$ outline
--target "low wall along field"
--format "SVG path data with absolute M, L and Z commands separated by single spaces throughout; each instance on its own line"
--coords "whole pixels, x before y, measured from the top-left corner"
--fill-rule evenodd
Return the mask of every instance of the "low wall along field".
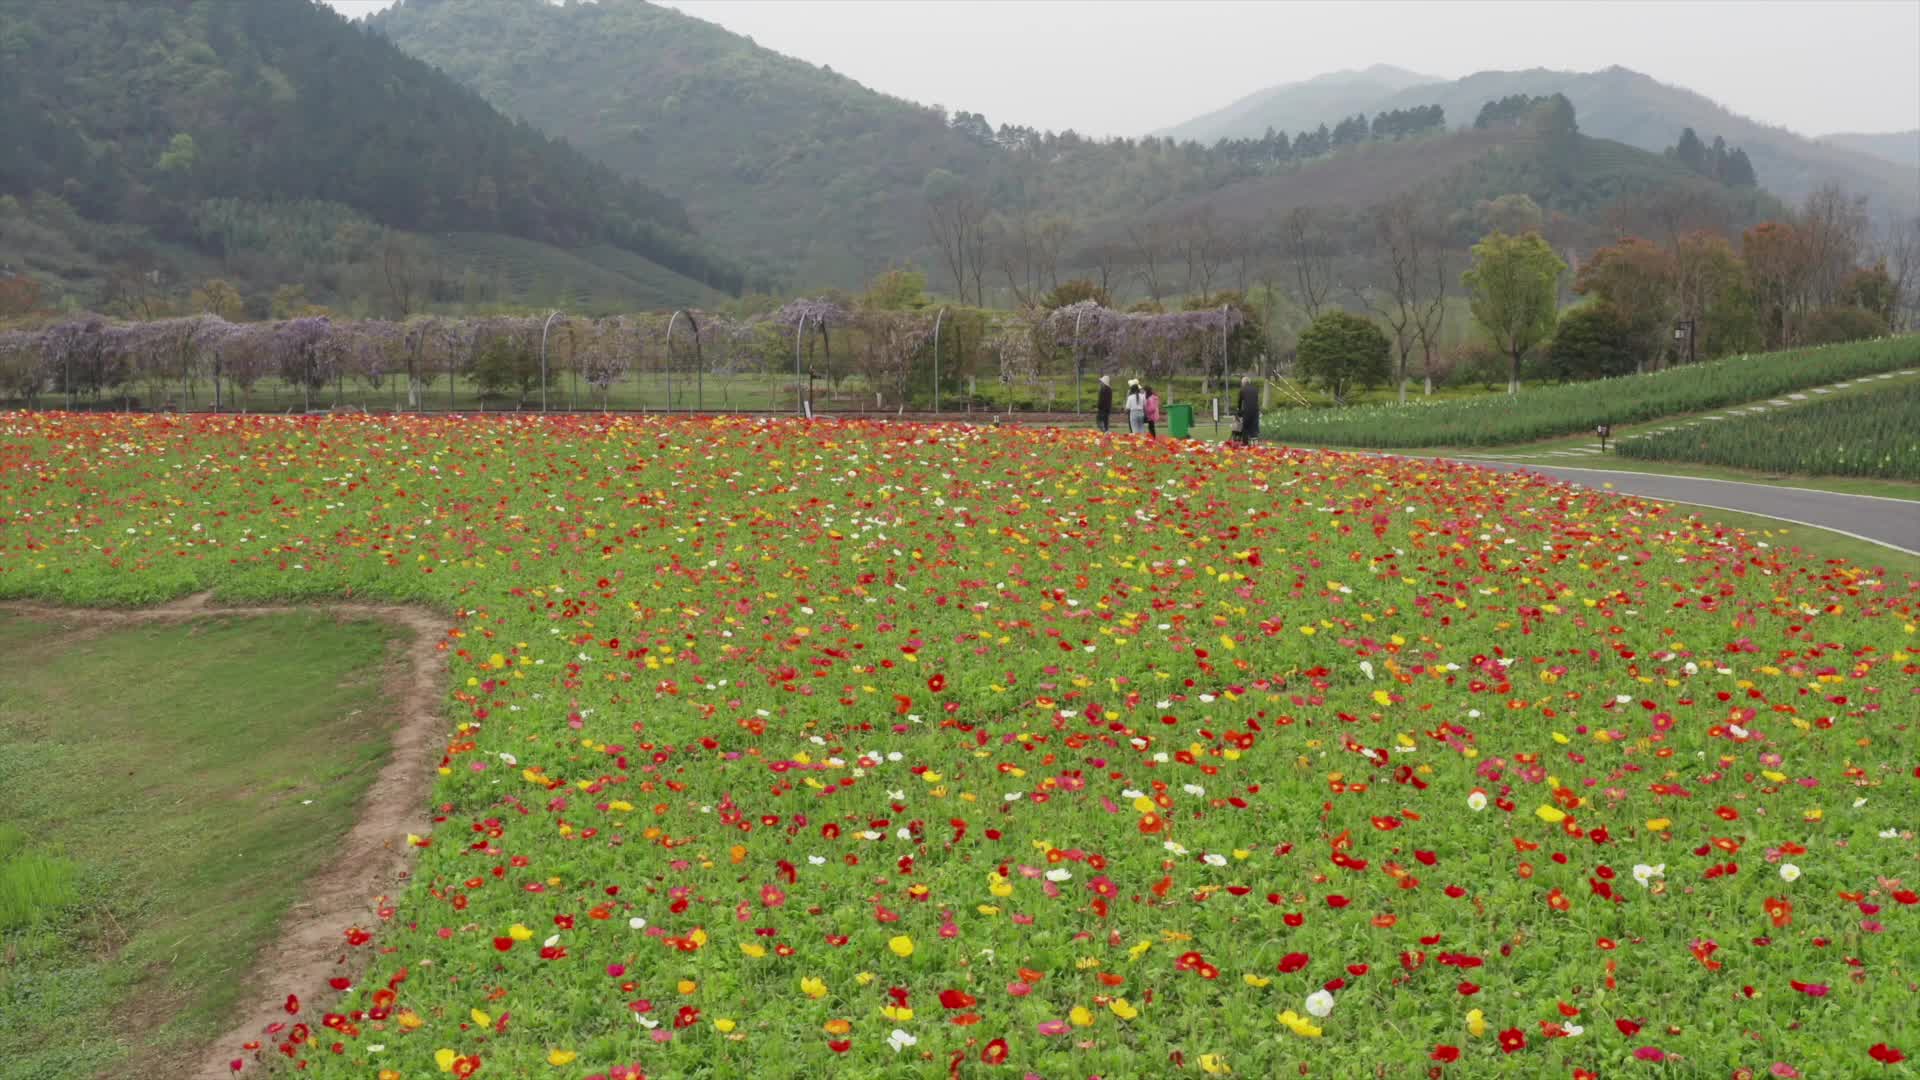
M 349 597 L 450 611 L 445 719 L 429 832 L 413 836 L 414 878 L 389 909 L 337 933 L 341 992 L 287 1002 L 283 1025 L 216 1052 L 244 1073 L 290 1059 L 312 1077 L 864 1076 L 1449 1075 L 1870 1075 L 1920 1049 L 1914 799 L 1920 791 L 1920 581 L 1822 560 L 1640 500 L 1446 463 L 1099 436 L 1087 431 L 749 419 L 100 417 L 0 413 L 0 595 L 77 604 L 148 604 L 208 589 L 227 602 Z

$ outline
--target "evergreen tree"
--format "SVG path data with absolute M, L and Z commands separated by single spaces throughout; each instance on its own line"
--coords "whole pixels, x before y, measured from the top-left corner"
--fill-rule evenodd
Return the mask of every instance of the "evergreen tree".
M 1706 162 L 1706 151 L 1705 146 L 1691 127 L 1686 127 L 1681 134 L 1677 144 L 1671 152 L 1676 159 L 1689 168 L 1697 172 L 1704 171 Z

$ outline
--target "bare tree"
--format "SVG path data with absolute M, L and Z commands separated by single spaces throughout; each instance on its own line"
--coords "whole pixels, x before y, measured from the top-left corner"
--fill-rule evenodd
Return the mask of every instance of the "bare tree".
M 1920 217 L 1914 217 L 1893 226 L 1884 245 L 1885 259 L 1893 287 L 1890 328 L 1895 331 L 1901 331 L 1912 325 L 1916 308 L 1920 308 L 1920 296 L 1915 296 L 1920 290 Z
M 972 282 L 974 303 L 984 305 L 983 282 L 988 210 L 976 193 L 949 173 L 936 173 L 927 183 L 927 208 L 930 233 L 952 278 L 961 303 L 968 303 L 968 283 Z
M 1092 269 L 1094 281 L 1103 295 L 1111 296 L 1121 268 L 1126 263 L 1127 251 L 1122 245 L 1111 242 L 1103 242 L 1082 251 L 1075 261 Z
M 383 236 L 382 257 L 382 274 L 391 317 L 404 322 L 419 306 L 423 285 L 423 265 L 413 241 L 393 230 L 387 230 Z
M 1851 196 L 1838 184 L 1828 184 L 1808 194 L 1798 220 L 1809 276 L 1807 286 L 1812 307 L 1826 306 L 1837 302 L 1846 278 L 1858 264 L 1867 236 L 1868 221 L 1865 196 Z
M 993 230 L 994 261 L 1004 276 L 1016 302 L 1021 306 L 1036 305 L 1045 291 L 1058 286 L 1062 252 L 1072 235 L 1072 224 L 1061 218 L 1037 218 L 1031 214 L 1022 214 L 1012 219 L 996 218 Z
M 1076 230 L 1071 220 L 1064 217 L 1054 216 L 1041 219 L 1035 225 L 1035 249 L 1037 254 L 1040 285 L 1051 291 L 1060 285 L 1060 271 L 1068 246 L 1073 242 Z
M 1337 248 L 1322 214 L 1310 207 L 1297 207 L 1283 220 L 1282 247 L 1291 268 L 1296 290 L 1296 298 L 1310 319 L 1318 317 L 1333 287 Z
M 1130 224 L 1127 228 L 1129 242 L 1136 269 L 1151 300 L 1158 304 L 1167 291 L 1162 276 L 1165 269 L 1162 263 L 1168 247 L 1165 225 L 1157 221 L 1151 221 L 1141 225 Z
M 1424 206 L 1412 194 L 1403 194 L 1373 209 L 1373 218 L 1379 250 L 1381 289 L 1359 290 L 1362 301 L 1389 326 L 1396 352 L 1399 401 L 1406 402 L 1409 358 L 1416 346 L 1421 349 L 1427 376 L 1426 393 L 1431 393 L 1430 359 L 1444 311 L 1444 248 Z
M 1203 304 L 1209 301 L 1213 290 L 1213 280 L 1224 258 L 1224 234 L 1217 224 L 1211 206 L 1203 206 L 1198 210 L 1185 216 L 1177 224 L 1177 246 L 1186 268 L 1186 291 L 1191 294 L 1196 293 Z

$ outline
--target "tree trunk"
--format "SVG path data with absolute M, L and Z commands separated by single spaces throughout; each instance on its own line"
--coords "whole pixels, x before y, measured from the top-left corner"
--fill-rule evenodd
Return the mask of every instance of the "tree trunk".
M 1515 350 L 1510 353 L 1510 376 L 1508 390 L 1509 395 L 1517 394 L 1519 383 L 1519 370 L 1521 354 L 1519 350 Z

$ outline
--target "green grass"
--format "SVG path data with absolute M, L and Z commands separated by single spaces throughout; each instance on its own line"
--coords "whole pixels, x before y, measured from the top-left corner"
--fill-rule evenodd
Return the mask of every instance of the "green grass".
M 210 620 L 123 629 L 81 637 L 44 623 L 0 614 L 0 653 L 8 659 L 0 706 L 0 1079 L 35 1080 L 103 1075 L 154 1076 L 225 1027 L 256 954 L 300 891 L 307 873 L 330 858 L 330 842 L 345 833 L 389 746 L 380 701 L 380 672 L 394 632 L 375 622 L 338 623 L 318 615 Z
M 1527 389 L 1516 395 L 1495 395 L 1460 401 L 1275 412 L 1262 419 L 1262 437 L 1294 444 L 1391 449 L 1425 447 L 1492 447 L 1587 432 L 1604 421 L 1615 428 L 1775 396 L 1841 380 L 1901 369 L 1920 363 L 1920 336 L 1903 337 L 1729 359 L 1671 369 L 1656 374 Z
M 1756 470 L 1920 481 L 1920 384 L 1907 383 L 1855 395 L 1645 435 L 1619 444 L 1617 451 L 1623 457 L 1652 461 L 1691 462 Z

